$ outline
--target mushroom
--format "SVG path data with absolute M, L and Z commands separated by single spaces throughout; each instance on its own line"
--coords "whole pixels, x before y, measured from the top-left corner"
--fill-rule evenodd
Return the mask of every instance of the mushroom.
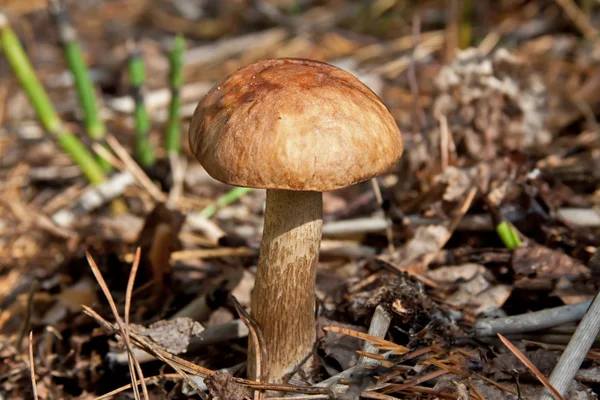
M 403 150 L 403 141 L 396 122 L 376 94 L 351 74 L 326 63 L 309 60 L 288 58 L 264 60 L 241 68 L 209 91 L 196 108 L 189 131 L 190 149 L 210 176 L 226 184 L 267 190 L 263 233 L 254 290 L 251 301 L 251 315 L 262 331 L 268 355 L 267 382 L 280 382 L 311 353 L 315 340 L 315 292 L 316 270 L 322 230 L 322 192 L 342 188 L 382 174 L 399 161 Z M 249 343 L 248 375 L 254 380 L 260 377 L 254 366 L 256 349 Z

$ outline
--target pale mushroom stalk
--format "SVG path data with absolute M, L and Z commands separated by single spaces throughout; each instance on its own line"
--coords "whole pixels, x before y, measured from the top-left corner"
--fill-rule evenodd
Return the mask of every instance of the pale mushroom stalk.
M 267 381 L 277 380 L 294 370 L 301 361 L 311 352 L 315 339 L 315 302 L 314 298 L 317 262 L 322 230 L 322 192 L 309 191 L 267 190 L 264 227 L 255 285 L 252 296 L 252 316 L 261 328 L 267 349 L 269 367 Z M 255 369 L 255 349 L 252 344 L 249 349 L 248 367 L 250 376 L 254 377 L 258 375 Z

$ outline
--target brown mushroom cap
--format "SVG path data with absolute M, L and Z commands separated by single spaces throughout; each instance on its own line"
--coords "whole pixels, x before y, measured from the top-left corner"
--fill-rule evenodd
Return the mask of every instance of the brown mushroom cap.
M 230 185 L 255 188 L 321 191 L 328 191 L 348 186 L 382 174 L 398 161 L 403 151 L 402 137 L 395 121 L 381 101 L 371 90 L 351 74 L 325 63 L 300 59 L 270 59 L 249 65 L 232 74 L 207 94 L 195 110 L 189 133 L 190 146 L 195 156 L 213 178 Z

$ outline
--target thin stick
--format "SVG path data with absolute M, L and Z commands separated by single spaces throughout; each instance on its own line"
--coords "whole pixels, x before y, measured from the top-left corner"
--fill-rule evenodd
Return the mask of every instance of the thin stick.
M 386 235 L 388 247 L 388 251 L 392 256 L 395 252 L 395 247 L 393 241 L 393 237 L 392 222 L 388 215 L 386 218 Z M 383 210 L 383 199 L 380 186 L 376 178 L 372 178 L 371 181 L 372 186 L 378 206 Z
M 144 382 L 144 378 L 140 365 L 133 360 L 135 360 L 130 342 L 129 337 L 125 332 L 126 332 L 111 294 L 107 286 L 99 269 L 90 254 L 86 251 L 86 257 L 88 262 L 96 279 L 109 303 L 112 312 L 115 318 L 117 325 L 125 343 L 126 348 L 132 359 L 129 364 L 132 383 L 136 381 L 136 369 L 140 380 Z M 142 386 L 145 400 L 149 400 L 149 397 L 144 383 L 143 383 Z M 136 394 L 136 398 L 139 398 L 139 394 L 137 385 L 133 385 L 134 394 Z
M 257 254 L 257 250 L 245 247 L 235 248 L 223 247 L 225 248 L 207 249 L 184 250 L 171 253 L 170 259 L 174 261 L 179 261 L 193 259 L 207 259 L 234 256 L 252 256 Z
M 520 361 L 531 370 L 540 382 L 553 393 L 556 398 L 560 400 L 564 400 L 563 396 L 553 387 L 539 370 L 520 350 L 504 337 L 500 334 L 497 334 L 499 338 Z
M 387 333 L 391 322 L 391 315 L 380 305 L 376 307 L 376 308 L 371 321 L 368 332 L 369 335 L 383 340 Z M 380 364 L 378 360 L 366 357 L 362 354 L 357 362 L 357 366 L 362 367 L 369 367 Z M 363 346 L 362 351 L 368 353 L 378 354 L 379 349 L 374 342 L 366 341 Z
M 39 282 L 36 278 L 32 283 L 27 299 L 27 305 L 26 312 L 21 330 L 17 340 L 17 347 L 21 348 L 21 343 L 26 334 L 29 329 L 32 313 L 33 313 L 34 297 L 39 287 Z
M 486 319 L 478 321 L 473 327 L 475 336 L 479 337 L 494 336 L 499 333 L 507 335 L 535 331 L 549 328 L 567 323 L 579 321 L 585 314 L 592 302 L 588 301 L 580 303 L 547 309 L 539 311 L 502 318 L 494 319 Z
M 31 381 L 34 398 L 36 400 L 38 400 L 37 386 L 36 382 L 35 373 L 35 365 L 33 349 L 33 332 L 31 331 L 29 335 L 29 355 L 30 367 Z
M 165 374 L 159 375 L 144 378 L 145 383 L 149 384 L 152 383 L 158 383 L 159 381 L 165 379 L 180 380 L 183 378 L 177 374 Z M 94 400 L 102 400 L 111 398 L 115 395 L 123 392 L 131 388 L 133 384 L 127 384 L 112 391 L 104 394 L 98 397 L 94 398 Z M 138 380 L 135 384 L 139 384 L 142 382 Z
M 573 382 L 574 378 L 600 331 L 600 297 L 598 293 L 578 326 L 567 347 L 561 356 L 549 379 L 550 384 L 562 395 L 566 396 L 571 382 Z M 540 400 L 552 400 L 552 395 L 547 390 L 541 395 Z
M 125 148 L 111 134 L 107 134 L 106 141 L 113 151 L 126 166 L 128 170 L 157 202 L 166 202 L 167 199 L 163 192 L 159 189 L 156 186 L 139 166 L 131 157 Z
M 171 151 L 168 155 L 169 162 L 171 167 L 171 172 L 173 183 L 170 191 L 168 196 L 167 207 L 170 208 L 175 208 L 175 206 L 183 190 L 185 176 L 185 172 L 187 167 L 187 161 L 185 157 L 181 157 L 177 154 Z
M 587 39 L 591 39 L 596 36 L 598 31 L 596 30 L 587 17 L 579 8 L 576 3 L 572 0 L 555 0 L 558 5 L 563 8 L 563 9 L 567 15 L 573 22 L 577 28 Z
M 449 130 L 447 119 L 445 115 L 441 115 L 439 118 L 440 128 L 440 146 L 441 164 L 442 172 L 448 167 L 449 149 L 449 143 L 448 139 L 450 135 Z
M 250 315 L 246 311 L 232 295 L 230 295 L 230 300 L 233 304 L 240 318 L 248 328 L 251 337 L 255 348 L 258 349 L 255 353 L 255 371 L 257 371 L 257 382 L 263 382 L 267 376 L 268 360 L 268 355 L 263 335 L 255 321 L 251 319 Z M 260 400 L 264 399 L 264 391 L 256 390 L 254 397 Z
M 130 331 L 129 319 L 130 315 L 130 310 L 132 294 L 136 276 L 140 261 L 141 255 L 141 248 L 138 247 L 135 254 L 135 257 L 130 274 L 126 291 L 126 295 L 124 316 L 125 320 L 125 332 L 127 337 L 129 337 Z M 148 396 L 147 391 L 146 385 L 142 375 L 140 375 L 141 382 L 142 388 L 144 392 L 146 397 Z M 128 352 L 129 358 L 130 356 L 132 362 L 136 363 L 139 368 L 139 364 L 133 355 L 133 352 Z
M 67 227 L 72 225 L 82 216 L 100 207 L 108 202 L 120 196 L 125 190 L 129 186 L 134 183 L 134 178 L 132 174 L 128 172 L 114 174 L 109 180 L 95 186 L 90 187 L 83 192 L 75 204 L 67 208 L 62 209 L 53 214 L 51 220 L 57 225 L 63 227 Z

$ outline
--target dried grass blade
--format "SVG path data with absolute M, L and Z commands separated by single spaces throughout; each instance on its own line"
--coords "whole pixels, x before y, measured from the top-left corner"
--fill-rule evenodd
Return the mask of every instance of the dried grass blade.
M 162 379 L 172 379 L 174 380 L 183 378 L 177 374 L 164 374 L 162 375 L 158 375 L 144 378 L 146 384 L 158 382 Z M 131 384 L 127 384 L 112 391 L 95 398 L 92 400 L 103 400 L 108 399 L 131 388 L 132 386 Z M 140 380 L 135 383 L 140 384 Z
M 130 334 L 130 327 L 129 322 L 131 299 L 135 280 L 141 257 L 141 250 L 138 246 L 130 274 L 126 291 L 125 312 L 124 311 L 125 325 L 125 332 L 127 340 L 129 340 Z M 128 356 L 131 362 L 133 362 L 138 373 L 139 379 L 145 398 L 149 398 L 149 396 L 141 368 L 137 359 L 133 356 L 133 352 L 128 352 Z
M 35 400 L 38 400 L 37 386 L 36 382 L 35 373 L 35 369 L 33 349 L 33 332 L 31 331 L 29 335 L 29 358 L 30 368 L 31 380 L 33 395 Z
M 203 399 L 207 399 L 206 395 L 196 382 L 191 379 L 185 371 L 187 371 L 198 376 L 205 377 L 214 373 L 214 371 L 209 370 L 172 355 L 165 351 L 154 347 L 144 339 L 137 335 L 132 333 L 131 338 L 138 347 L 155 357 L 159 360 L 167 364 L 177 372 L 198 394 Z M 84 313 L 95 319 L 101 325 L 110 332 L 118 332 L 123 336 L 123 332 L 119 327 L 112 324 L 105 320 L 92 309 L 84 305 L 82 306 Z
M 267 373 L 268 355 L 263 335 L 255 321 L 254 322 L 243 307 L 242 307 L 234 296 L 230 295 L 230 300 L 233 304 L 241 320 L 247 327 L 252 337 L 253 343 L 257 348 L 256 355 L 256 364 L 255 368 L 259 375 L 259 382 L 264 382 Z M 256 390 L 254 397 L 260 400 L 264 399 L 264 391 Z
M 346 328 L 339 327 L 333 326 L 327 326 L 323 328 L 326 331 L 343 334 L 349 336 L 368 341 L 376 344 L 377 345 L 386 346 L 386 349 L 392 350 L 399 349 L 407 349 L 403 346 L 399 345 L 387 340 L 383 339 L 361 332 L 356 331 Z
M 552 392 L 555 397 L 560 400 L 564 400 L 563 396 L 553 387 L 547 379 L 531 361 L 515 346 L 506 338 L 500 334 L 497 334 L 499 338 L 506 347 L 526 366 L 530 369 L 541 383 Z
M 401 391 L 420 384 L 427 381 L 441 376 L 450 373 L 450 371 L 443 369 L 441 369 L 427 374 L 408 381 L 402 384 L 396 385 L 391 385 L 387 388 L 382 391 L 385 393 L 389 393 L 397 391 Z
M 118 327 L 125 343 L 128 354 L 129 362 L 129 367 L 132 383 L 137 381 L 136 368 L 140 378 L 143 382 L 143 376 L 141 372 L 141 368 L 138 369 L 135 362 L 129 338 L 124 328 L 113 298 L 108 288 L 98 267 L 90 253 L 86 252 L 86 257 L 89 265 L 109 304 L 114 316 Z M 136 399 L 141 399 L 137 385 L 131 385 Z M 144 396 L 145 400 L 149 400 L 148 392 L 144 392 Z
M 379 361 L 379 364 L 384 367 L 390 368 L 394 365 L 392 362 L 388 361 L 384 355 L 372 353 L 361 350 L 357 350 L 356 353 L 361 356 L 371 359 Z

